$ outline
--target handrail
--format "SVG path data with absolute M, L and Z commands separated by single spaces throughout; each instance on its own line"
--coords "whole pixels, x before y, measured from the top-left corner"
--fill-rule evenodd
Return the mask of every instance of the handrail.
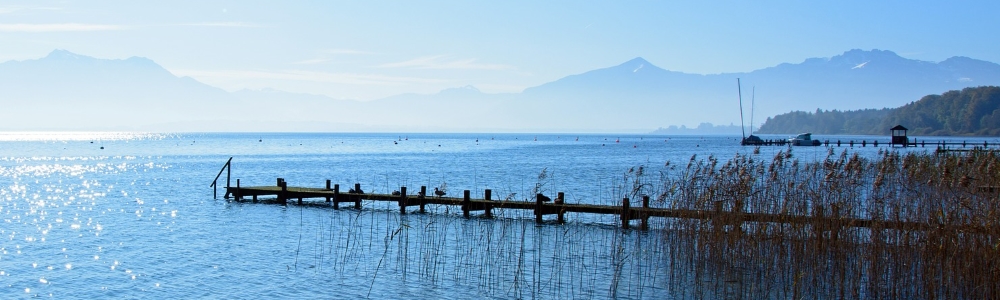
M 227 175 L 227 192 L 225 196 L 228 199 L 228 188 L 230 187 L 231 169 L 231 162 L 234 157 L 230 157 L 228 161 L 222 167 L 210 186 L 213 187 L 213 198 L 217 199 L 217 182 L 223 171 L 228 170 Z

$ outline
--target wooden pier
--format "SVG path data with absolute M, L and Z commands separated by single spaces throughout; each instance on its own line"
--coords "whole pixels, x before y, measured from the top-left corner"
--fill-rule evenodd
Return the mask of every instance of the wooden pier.
M 448 197 L 428 196 L 426 187 L 422 185 L 416 194 L 408 194 L 407 187 L 400 187 L 398 193 L 388 194 L 363 193 L 359 183 L 346 193 L 341 191 L 340 185 L 326 181 L 326 186 L 321 188 L 291 187 L 281 178 L 277 178 L 275 186 L 262 186 L 242 187 L 238 178 L 234 187 L 226 187 L 224 198 L 229 199 L 231 195 L 234 200 L 273 203 L 287 205 L 290 200 L 295 199 L 298 205 L 318 205 L 340 209 L 340 203 L 353 204 L 353 209 L 361 209 L 361 201 L 385 201 L 397 203 L 401 214 L 407 214 L 407 207 L 418 206 L 421 213 L 426 213 L 425 206 L 429 204 L 460 206 L 465 218 L 470 218 L 472 212 L 483 211 L 483 217 L 493 217 L 493 209 L 510 209 L 533 210 L 536 223 L 543 224 L 545 215 L 556 215 L 558 223 L 565 223 L 565 213 L 582 213 L 619 215 L 623 229 L 629 229 L 632 220 L 639 220 L 641 230 L 647 230 L 649 217 L 710 220 L 717 230 L 741 230 L 744 223 L 757 222 L 812 225 L 819 235 L 823 232 L 837 232 L 846 227 L 860 227 L 876 229 L 915 230 L 933 230 L 942 228 L 937 224 L 918 222 L 870 220 L 841 216 L 837 206 L 830 206 L 828 214 L 823 207 L 814 208 L 814 215 L 791 215 L 745 212 L 740 200 L 725 208 L 726 201 L 715 201 L 713 210 L 689 210 L 650 207 L 649 196 L 642 197 L 640 206 L 634 208 L 629 198 L 623 198 L 621 204 L 615 206 L 565 203 L 564 193 L 559 192 L 553 201 L 544 201 L 548 198 L 538 193 L 534 202 L 528 201 L 494 200 L 490 189 L 484 190 L 483 198 L 473 199 L 469 190 L 464 190 L 462 197 Z M 951 228 L 967 232 L 986 232 L 993 229 L 974 226 L 960 226 Z M 324 202 L 304 202 L 304 199 L 324 199 Z M 263 200 L 259 196 L 273 196 L 273 199 Z
M 929 146 L 944 150 L 952 150 L 956 147 L 964 148 L 968 147 L 989 148 L 993 147 L 1000 148 L 1000 143 L 994 143 L 984 142 L 980 143 L 963 141 L 961 142 L 951 142 L 939 141 L 935 142 L 919 141 L 915 141 L 903 143 L 898 143 L 880 141 L 876 139 L 870 140 L 836 140 L 832 141 L 828 139 L 822 141 L 819 145 L 827 147 L 877 147 L 881 146 L 898 147 L 925 147 Z M 768 139 L 757 142 L 749 142 L 741 144 L 744 146 L 786 146 L 790 144 L 785 140 L 772 140 Z

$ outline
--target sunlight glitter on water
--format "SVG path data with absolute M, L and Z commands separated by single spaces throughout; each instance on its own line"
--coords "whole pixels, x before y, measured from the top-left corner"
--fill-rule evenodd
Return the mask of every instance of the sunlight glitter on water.
M 166 134 L 150 133 L 124 132 L 49 132 L 30 131 L 26 132 L 0 132 L 0 141 L 111 141 L 130 140 L 153 139 L 162 139 L 171 136 Z

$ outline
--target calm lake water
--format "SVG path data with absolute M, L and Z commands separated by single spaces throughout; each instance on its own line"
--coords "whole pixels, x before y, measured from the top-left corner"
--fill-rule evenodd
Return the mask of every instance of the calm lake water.
M 138 133 L 0 133 L 0 294 L 5 298 L 622 298 L 622 299 L 713 298 L 697 287 L 700 283 L 673 269 L 665 253 L 662 236 L 670 235 L 653 224 L 653 231 L 621 230 L 615 216 L 568 215 L 569 223 L 535 225 L 530 212 L 497 211 L 497 219 L 462 218 L 460 209 L 430 206 L 431 213 L 399 215 L 398 208 L 389 203 L 364 202 L 363 210 L 239 203 L 214 198 L 210 183 L 230 156 L 232 159 L 232 185 L 238 177 L 243 185 L 274 185 L 276 176 L 284 178 L 292 186 L 322 187 L 327 179 L 344 187 L 359 183 L 366 192 L 387 193 L 406 185 L 410 191 L 445 186 L 449 195 L 460 195 L 464 189 L 481 198 L 484 189 L 493 189 L 494 198 L 527 199 L 536 185 L 547 195 L 565 191 L 567 203 L 620 204 L 629 170 L 642 166 L 648 175 L 666 171 L 665 165 L 684 166 L 693 154 L 706 159 L 711 154 L 725 161 L 738 153 L 769 159 L 786 147 L 762 147 L 759 154 L 738 145 L 739 137 L 537 134 L 138 134 Z M 883 148 L 888 137 L 815 137 L 844 140 L 845 146 L 833 149 L 873 157 Z M 827 147 L 794 147 L 793 156 L 802 160 L 825 159 Z M 846 147 L 846 140 L 879 139 L 883 147 Z M 955 138 L 952 141 L 997 142 L 996 139 Z M 932 151 L 932 146 L 897 151 Z

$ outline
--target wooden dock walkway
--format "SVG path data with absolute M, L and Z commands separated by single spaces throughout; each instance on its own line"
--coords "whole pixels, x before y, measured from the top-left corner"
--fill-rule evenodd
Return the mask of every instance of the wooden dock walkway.
M 469 190 L 465 190 L 462 197 L 448 197 L 428 196 L 426 187 L 422 186 L 417 194 L 409 195 L 406 187 L 401 187 L 398 193 L 384 194 L 357 192 L 341 192 L 339 184 L 331 185 L 328 179 L 324 188 L 292 187 L 279 177 L 274 186 L 263 186 L 241 187 L 239 179 L 235 187 L 227 187 L 224 198 L 229 199 L 231 195 L 237 201 L 265 202 L 259 196 L 271 196 L 276 197 L 268 202 L 287 205 L 289 200 L 296 199 L 299 205 L 304 205 L 303 199 L 325 199 L 318 204 L 338 209 L 341 203 L 352 203 L 354 209 L 361 209 L 361 201 L 385 201 L 398 203 L 401 214 L 407 214 L 407 207 L 418 206 L 421 213 L 426 212 L 425 206 L 429 204 L 460 206 L 464 217 L 469 218 L 473 211 L 483 211 L 483 217 L 493 217 L 493 209 L 510 209 L 533 210 L 536 222 L 542 225 L 544 215 L 557 215 L 558 223 L 565 223 L 565 213 L 584 213 L 614 215 L 620 216 L 622 228 L 628 229 L 632 220 L 640 220 L 640 229 L 648 230 L 648 219 L 653 217 L 710 220 L 717 229 L 740 229 L 744 223 L 755 222 L 812 225 L 817 232 L 837 232 L 846 227 L 859 227 L 877 229 L 916 230 L 928 230 L 941 229 L 943 225 L 919 222 L 869 220 L 841 216 L 837 207 L 830 207 L 828 215 L 822 207 L 814 209 L 814 215 L 791 215 L 745 212 L 738 202 L 725 211 L 723 201 L 716 201 L 713 210 L 690 210 L 649 207 L 649 196 L 643 196 L 640 207 L 633 207 L 629 199 L 624 197 L 618 206 L 565 203 L 564 193 L 559 192 L 553 201 L 545 201 L 548 197 L 538 194 L 534 202 L 528 201 L 494 200 L 490 189 L 486 189 L 482 199 L 473 199 Z M 951 229 L 967 232 L 987 232 L 993 229 L 974 226 L 947 226 Z M 360 184 L 355 184 L 352 191 L 361 191 Z M 309 202 L 311 206 L 317 202 Z
M 928 142 L 925 140 L 902 143 L 896 143 L 880 141 L 876 139 L 870 140 L 860 139 L 862 140 L 849 140 L 843 141 L 838 139 L 834 141 L 827 139 L 821 141 L 817 139 L 816 141 L 820 141 L 818 146 L 831 147 L 877 147 L 881 146 L 896 147 L 918 147 L 923 148 L 927 146 L 937 147 L 939 151 L 954 151 L 952 147 L 959 147 L 963 148 L 970 147 L 983 149 L 994 147 L 1000 147 L 1000 143 L 991 143 L 987 142 L 977 143 L 963 141 L 959 142 L 952 141 L 948 142 L 944 141 Z M 750 142 L 742 144 L 744 146 L 754 147 L 759 146 L 786 146 L 790 144 L 785 140 L 777 139 L 773 140 L 769 139 L 758 142 Z

